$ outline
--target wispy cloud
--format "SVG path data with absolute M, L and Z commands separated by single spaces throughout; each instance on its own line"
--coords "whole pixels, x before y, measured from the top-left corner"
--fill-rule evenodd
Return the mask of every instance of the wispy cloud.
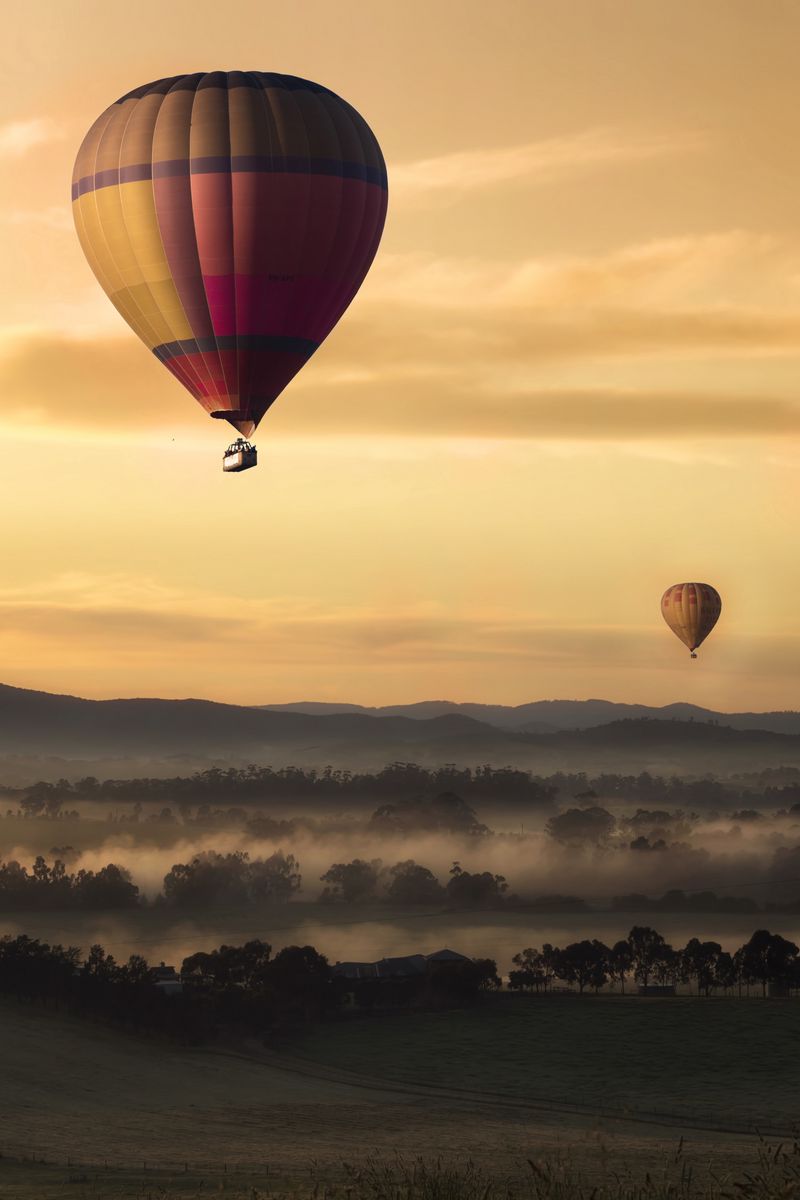
M 756 232 L 733 230 L 698 236 L 653 240 L 594 255 L 545 257 L 510 263 L 394 254 L 385 256 L 367 293 L 281 398 L 269 421 L 277 435 L 367 435 L 632 441 L 665 436 L 673 440 L 702 437 L 776 437 L 800 434 L 799 407 L 780 373 L 761 379 L 763 362 L 800 358 L 800 309 L 787 280 L 800 264 L 800 247 Z M 131 334 L 77 338 L 47 331 L 20 330 L 0 337 L 0 388 L 15 422 L 87 431 L 199 429 L 204 414 Z M 760 364 L 745 383 L 736 363 Z M 662 363 L 669 363 L 668 383 L 662 376 Z M 705 364 L 699 382 L 694 363 Z
M 393 197 L 415 200 L 488 188 L 507 183 L 525 183 L 529 185 L 548 185 L 570 176 L 593 169 L 695 150 L 703 144 L 702 136 L 687 133 L 646 135 L 617 129 L 600 128 L 538 141 L 497 148 L 465 150 L 403 164 L 394 164 L 389 172 Z
M 581 356 L 632 355 L 718 346 L 732 353 L 750 350 L 800 353 L 800 315 L 775 324 L 722 314 L 713 319 L 698 313 L 650 320 L 629 314 L 583 326 L 528 328 L 521 322 L 502 321 L 460 340 L 449 341 L 445 333 L 417 340 L 414 362 L 406 360 L 409 332 L 403 324 L 378 336 L 372 326 L 360 327 L 326 359 L 320 353 L 267 417 L 272 436 L 388 436 L 603 441 L 627 442 L 657 437 L 773 438 L 800 434 L 800 404 L 780 394 L 654 387 L 546 387 L 535 384 L 536 367 Z M 0 388 L 9 401 L 15 424 L 24 421 L 29 430 L 52 427 L 93 433 L 181 431 L 184 438 L 206 418 L 197 405 L 132 337 L 86 341 L 53 337 L 30 338 L 0 359 Z M 361 363 L 360 375 L 347 370 L 348 363 Z
M 441 309 L 485 311 L 506 308 L 586 309 L 607 306 L 673 305 L 685 309 L 713 289 L 726 296 L 728 308 L 736 298 L 753 303 L 754 281 L 760 294 L 769 288 L 784 298 L 792 270 L 800 271 L 800 249 L 777 238 L 748 230 L 735 229 L 700 235 L 657 239 L 616 247 L 598 254 L 527 257 L 494 261 L 481 258 L 452 258 L 415 253 L 380 254 L 369 278 L 363 304 L 397 303 Z
M 160 691 L 176 694 L 171 664 L 183 662 L 179 694 L 223 695 L 230 685 L 222 666 L 235 656 L 237 662 L 236 697 L 266 703 L 284 689 L 337 689 L 346 676 L 357 696 L 374 687 L 375 679 L 418 680 L 422 695 L 434 663 L 451 682 L 461 680 L 470 688 L 492 670 L 502 675 L 510 663 L 523 663 L 561 682 L 586 679 L 587 662 L 595 673 L 622 669 L 635 681 L 656 662 L 664 671 L 678 670 L 672 646 L 658 619 L 629 623 L 563 621 L 559 614 L 500 606 L 463 605 L 456 612 L 449 603 L 426 602 L 388 605 L 327 605 L 298 596 L 261 600 L 192 591 L 167 593 L 147 580 L 84 577 L 82 582 L 54 580 L 27 602 L 17 590 L 0 594 L 0 646 L 16 680 L 33 663 L 48 662 L 48 685 L 80 692 L 80 678 L 103 678 L 103 673 L 124 663 L 130 691 L 138 690 L 160 670 Z M 777 630 L 761 636 L 733 625 L 725 629 L 726 659 L 713 670 L 751 680 L 757 663 L 771 678 L 795 676 L 800 659 L 800 640 L 793 631 Z M 109 686 L 119 695 L 119 684 L 112 671 Z
M 55 121 L 48 117 L 37 117 L 23 120 L 8 122 L 0 126 L 0 158 L 20 158 L 36 147 L 48 142 L 55 140 L 61 136 L 61 130 Z

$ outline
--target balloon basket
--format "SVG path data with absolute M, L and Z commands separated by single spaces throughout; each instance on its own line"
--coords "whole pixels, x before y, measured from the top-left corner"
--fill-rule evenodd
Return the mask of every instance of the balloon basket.
M 233 444 L 228 447 L 223 456 L 223 471 L 237 473 L 257 466 L 257 449 L 243 438 L 239 438 Z

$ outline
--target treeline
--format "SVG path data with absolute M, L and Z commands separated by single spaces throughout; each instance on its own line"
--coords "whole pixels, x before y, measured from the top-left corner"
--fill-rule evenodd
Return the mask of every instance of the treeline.
M 422 906 L 450 910 L 484 911 L 505 908 L 542 913 L 589 913 L 590 905 L 580 896 L 555 894 L 521 897 L 512 892 L 505 876 L 489 871 L 468 871 L 455 861 L 443 883 L 430 869 L 410 858 L 387 866 L 379 859 L 334 863 L 319 877 L 323 887 L 316 899 L 322 903 L 356 906 L 388 904 L 404 907 Z M 197 853 L 186 863 L 176 863 L 164 877 L 162 889 L 152 901 L 155 906 L 188 910 L 206 910 L 263 903 L 286 903 L 301 891 L 302 878 L 297 858 L 280 850 L 264 858 L 251 858 L 246 851 Z M 15 861 L 0 864 L 0 912 L 77 909 L 98 910 L 130 909 L 148 903 L 126 869 L 111 862 L 96 872 L 82 869 L 70 874 L 59 857 L 52 866 L 40 855 L 29 870 Z M 753 898 L 719 895 L 712 891 L 687 892 L 673 888 L 657 898 L 634 892 L 613 897 L 608 908 L 617 912 L 694 913 L 755 913 L 762 910 Z M 784 903 L 766 902 L 764 912 L 800 913 L 800 898 Z
M 508 767 L 497 768 L 487 765 L 473 769 L 448 766 L 430 769 L 409 763 L 392 763 L 376 773 L 360 773 L 328 767 L 322 770 L 249 765 L 244 768 L 213 768 L 185 777 L 162 779 L 99 780 L 91 776 L 73 782 L 63 779 L 55 783 L 41 782 L 23 789 L 3 789 L 9 795 L 19 795 L 22 809 L 31 816 L 57 812 L 60 805 L 82 801 L 103 801 L 109 803 L 265 804 L 274 801 L 336 802 L 407 799 L 414 796 L 456 791 L 470 801 L 502 799 L 516 801 L 535 807 L 549 807 L 553 797 L 542 781 L 527 772 Z
M 507 897 L 508 884 L 504 877 L 490 872 L 468 872 L 455 862 L 444 887 L 429 869 L 409 860 L 385 868 L 380 860 L 357 860 L 333 865 L 320 877 L 325 886 L 318 899 L 330 903 L 359 904 L 385 902 L 401 905 L 430 905 L 455 908 L 494 908 L 516 897 Z M 196 910 L 290 900 L 301 888 L 302 876 L 295 856 L 278 851 L 265 858 L 252 858 L 243 850 L 223 854 L 208 850 L 193 856 L 189 862 L 175 864 L 164 877 L 162 890 L 152 902 L 157 906 Z M 112 863 L 95 872 L 85 870 L 69 873 L 61 859 L 50 865 L 39 855 L 30 870 L 15 861 L 0 864 L 0 911 L 83 909 L 129 909 L 147 903 L 127 870 Z
M 59 910 L 80 909 L 91 910 L 130 909 L 140 902 L 139 888 L 133 883 L 127 870 L 115 864 L 109 864 L 97 871 L 82 869 L 74 873 L 68 872 L 63 861 L 57 859 L 51 867 L 42 856 L 38 856 L 30 870 L 15 861 L 0 863 L 0 911 L 9 912 L 32 910 Z
M 271 945 L 258 939 L 237 947 L 223 945 L 213 951 L 195 953 L 183 961 L 177 994 L 163 987 L 164 968 L 153 968 L 138 954 L 119 964 L 101 945 L 93 945 L 84 960 L 78 948 L 53 945 L 21 935 L 0 938 L 0 995 L 42 1004 L 123 1026 L 134 1031 L 165 1035 L 191 1044 L 206 1041 L 224 1029 L 263 1034 L 320 1020 L 339 1011 L 359 985 L 333 972 L 326 957 L 311 946 L 288 946 L 273 956 Z M 492 959 L 452 963 L 430 962 L 421 974 L 386 989 L 382 996 L 394 1006 L 438 1007 L 470 1004 L 483 988 L 500 986 Z M 363 1007 L 376 1007 L 375 998 L 362 991 Z
M 354 905 L 384 902 L 400 905 L 420 905 L 459 908 L 495 908 L 515 898 L 508 897 L 508 884 L 504 877 L 490 872 L 467 872 L 457 862 L 452 865 L 446 885 L 442 885 L 429 869 L 410 859 L 385 868 L 381 860 L 356 860 L 333 864 L 320 878 L 325 887 L 319 897 L 321 902 Z M 175 865 L 165 877 L 161 903 L 171 907 L 206 908 L 226 904 L 256 902 L 262 900 L 287 901 L 300 888 L 301 878 L 297 862 L 293 856 L 278 852 L 266 859 L 250 860 L 246 852 L 223 854 L 207 852 L 197 855 L 188 863 Z
M 548 991 L 559 981 L 583 992 L 587 987 L 597 991 L 611 983 L 618 984 L 623 992 L 629 978 L 644 988 L 693 984 L 698 992 L 708 996 L 712 991 L 732 992 L 758 985 L 765 995 L 768 984 L 780 985 L 790 991 L 800 989 L 800 960 L 796 944 L 766 930 L 756 931 L 749 940 L 733 954 L 723 951 L 719 943 L 692 938 L 683 949 L 675 949 L 655 930 L 648 926 L 634 926 L 626 938 L 609 947 L 596 939 L 585 939 L 560 948 L 545 943 L 541 949 L 527 948 L 513 957 L 515 968 L 508 976 L 511 990 Z
M 39 782 L 29 787 L 1 789 L 8 798 L 17 798 L 23 812 L 30 816 L 58 814 L 65 804 L 81 801 L 101 801 L 114 804 L 262 805 L 270 802 L 355 803 L 375 800 L 387 802 L 454 792 L 471 802 L 514 804 L 542 810 L 575 798 L 587 801 L 597 798 L 679 808 L 742 808 L 742 818 L 758 817 L 757 806 L 800 812 L 800 770 L 793 768 L 770 769 L 741 778 L 741 784 L 709 778 L 698 780 L 657 776 L 644 772 L 635 775 L 558 772 L 545 777 L 510 767 L 481 766 L 472 768 L 449 765 L 429 769 L 414 763 L 394 762 L 377 772 L 356 772 L 328 767 L 323 770 L 250 765 L 244 768 L 211 768 L 186 777 L 99 780 L 90 776 L 75 781 Z
M 270 944 L 260 940 L 191 955 L 184 960 L 179 978 L 168 968 L 152 968 L 142 956 L 134 955 L 120 964 L 98 944 L 84 958 L 78 948 L 53 945 L 22 935 L 0 938 L 0 995 L 39 1003 L 142 1031 L 165 1035 L 189 1042 L 202 1042 L 227 1029 L 262 1035 L 334 1015 L 350 1002 L 362 1010 L 457 1007 L 473 1003 L 481 992 L 501 987 L 493 959 L 426 960 L 421 969 L 383 979 L 353 979 L 336 972 L 313 946 L 288 946 L 273 956 Z M 683 949 L 673 948 L 653 927 L 637 926 L 611 948 L 596 940 L 583 940 L 563 947 L 527 948 L 515 956 L 508 987 L 520 991 L 553 991 L 559 981 L 581 993 L 613 984 L 623 992 L 631 979 L 644 988 L 687 983 L 705 997 L 718 990 L 731 995 L 756 985 L 764 996 L 769 985 L 780 985 L 787 993 L 800 989 L 800 962 L 797 945 L 767 930 L 759 930 L 733 954 L 723 951 L 718 943 L 692 938 Z

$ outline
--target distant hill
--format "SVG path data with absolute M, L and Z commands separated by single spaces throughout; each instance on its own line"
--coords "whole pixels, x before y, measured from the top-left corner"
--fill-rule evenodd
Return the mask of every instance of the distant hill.
M 543 700 L 512 706 L 454 702 L 442 700 L 378 707 L 368 707 L 345 703 L 303 702 L 260 706 L 265 710 L 313 715 L 334 715 L 342 713 L 356 713 L 372 716 L 401 716 L 419 720 L 450 714 L 460 714 L 501 728 L 534 733 L 575 729 L 587 729 L 623 719 L 641 719 L 693 721 L 707 722 L 713 720 L 735 729 L 762 729 L 785 734 L 800 734 L 800 712 L 790 711 L 725 713 L 679 702 L 660 707 L 612 702 L 598 699 L 582 700 Z
M 718 774 L 800 764 L 800 737 L 797 714 L 772 714 L 796 725 L 787 731 L 746 726 L 759 715 L 715 716 L 685 704 L 656 709 L 603 702 L 544 702 L 505 710 L 476 705 L 409 706 L 417 715 L 394 709 L 338 711 L 338 706 L 292 706 L 290 710 L 236 706 L 201 700 L 138 699 L 94 701 L 0 685 L 0 782 L 90 774 L 116 775 L 183 774 L 212 765 L 271 764 L 375 770 L 394 760 L 429 766 L 446 764 L 512 766 L 547 774 L 557 771 L 612 771 L 630 774 L 645 770 L 660 774 Z M 478 712 L 523 713 L 524 727 L 504 726 L 471 715 Z M 583 728 L 554 727 L 556 721 L 587 720 Z M 530 711 L 550 713 L 551 723 L 530 720 Z M 626 716 L 601 723 L 598 718 L 609 712 Z
M 145 754 L 258 755 L 259 761 L 279 749 L 296 747 L 298 751 L 319 750 L 323 758 L 327 748 L 350 747 L 354 754 L 375 752 L 397 758 L 413 753 L 414 747 L 462 750 L 468 747 L 476 754 L 501 752 L 526 737 L 453 712 L 424 722 L 400 716 L 379 718 L 346 712 L 320 716 L 231 705 L 196 699 L 166 700 L 148 698 L 96 701 L 0 685 L 0 754 L 47 754 L 74 758 L 95 755 Z

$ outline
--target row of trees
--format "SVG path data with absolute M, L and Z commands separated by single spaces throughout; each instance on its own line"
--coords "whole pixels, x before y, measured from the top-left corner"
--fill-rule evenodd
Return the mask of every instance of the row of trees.
M 508 884 L 504 877 L 488 872 L 467 872 L 454 862 L 445 887 L 429 869 L 410 859 L 385 868 L 380 860 L 357 860 L 333 865 L 320 877 L 325 886 L 320 899 L 332 903 L 361 904 L 378 902 L 474 909 L 493 908 L 507 902 Z M 194 856 L 188 863 L 176 863 L 164 877 L 162 892 L 155 898 L 156 905 L 184 909 L 210 909 L 271 902 L 286 903 L 300 890 L 302 879 L 296 858 L 279 850 L 266 858 L 251 859 L 245 850 L 223 854 L 208 850 Z M 60 858 L 51 865 L 40 855 L 30 870 L 15 861 L 0 864 L 0 911 L 83 909 L 130 909 L 145 902 L 128 871 L 111 863 L 96 872 L 82 869 L 70 874 Z
M 278 851 L 266 858 L 258 858 L 251 860 L 247 852 L 239 851 L 223 854 L 207 851 L 194 856 L 188 863 L 175 864 L 164 878 L 162 900 L 167 906 L 201 908 L 239 905 L 260 902 L 286 902 L 301 888 L 301 876 L 297 861 L 293 855 Z
M 40 782 L 23 790 L 4 789 L 6 794 L 22 796 L 31 816 L 58 810 L 59 806 L 79 800 L 118 803 L 262 804 L 271 800 L 324 802 L 330 800 L 340 807 L 343 801 L 404 800 L 412 796 L 455 792 L 471 801 L 500 798 L 546 808 L 553 802 L 551 793 L 541 780 L 522 770 L 481 766 L 474 769 L 450 765 L 430 769 L 411 763 L 395 762 L 376 772 L 359 773 L 327 767 L 323 770 L 249 765 L 244 768 L 214 768 L 183 777 L 164 779 L 99 780 L 91 776 L 76 781 Z
M 319 898 L 325 903 L 355 905 L 386 903 L 404 907 L 421 906 L 465 910 L 488 910 L 511 906 L 531 912 L 588 913 L 589 905 L 580 896 L 548 895 L 521 898 L 511 893 L 505 876 L 488 871 L 466 871 L 455 861 L 444 884 L 430 869 L 410 859 L 386 867 L 380 859 L 358 859 L 334 864 L 320 877 L 324 887 Z M 210 909 L 262 903 L 284 903 L 300 891 L 302 879 L 297 858 L 280 850 L 264 858 L 251 858 L 246 851 L 223 853 L 208 851 L 195 855 L 189 862 L 175 864 L 164 877 L 163 888 L 153 903 L 177 909 Z M 0 911 L 83 909 L 128 909 L 146 903 L 128 871 L 112 862 L 99 870 L 68 871 L 63 860 L 76 856 L 70 847 L 62 847 L 52 866 L 40 855 L 29 870 L 15 861 L 0 864 Z M 756 913 L 760 907 L 750 898 L 721 896 L 711 891 L 688 893 L 675 888 L 654 899 L 636 892 L 613 897 L 610 907 L 614 912 L 729 913 Z M 800 900 L 787 903 L 767 902 L 766 911 L 800 912 Z
M 128 871 L 114 864 L 109 864 L 97 871 L 81 869 L 74 873 L 68 872 L 63 861 L 57 858 L 51 867 L 42 856 L 38 856 L 30 870 L 15 861 L 0 863 L 0 911 L 7 912 L 34 910 L 86 909 L 95 910 L 133 908 L 140 902 L 139 888 L 134 884 Z
M 516 897 L 507 897 L 509 886 L 504 876 L 487 872 L 467 872 L 455 861 L 451 867 L 447 883 L 443 886 L 431 870 L 409 859 L 386 869 L 380 859 L 370 861 L 355 859 L 350 862 L 333 864 L 320 878 L 327 885 L 320 898 L 324 901 L 358 904 L 386 901 L 400 905 L 445 905 L 456 908 L 496 908 Z
M 571 773 L 559 772 L 545 777 L 508 767 L 498 768 L 486 765 L 473 769 L 450 765 L 429 769 L 412 763 L 394 762 L 375 773 L 330 769 L 319 770 L 290 767 L 276 770 L 269 766 L 205 770 L 186 777 L 159 779 L 100 780 L 91 776 L 75 781 L 41 782 L 23 789 L 2 788 L 3 794 L 18 801 L 23 812 L 28 816 L 57 815 L 65 805 L 81 801 L 101 801 L 114 804 L 177 805 L 180 812 L 195 804 L 210 812 L 209 805 L 261 805 L 274 800 L 296 802 L 369 803 L 374 800 L 387 804 L 454 792 L 468 802 L 514 804 L 544 811 L 574 799 L 621 801 L 662 808 L 740 810 L 741 820 L 759 819 L 759 807 L 791 813 L 800 813 L 800 773 L 794 768 L 780 768 L 757 773 L 738 784 L 709 778 L 698 780 L 654 776 L 645 771 L 636 775 Z
M 755 931 L 749 941 L 732 954 L 722 950 L 719 943 L 692 938 L 682 949 L 673 948 L 657 931 L 648 926 L 634 926 L 626 938 L 609 947 L 596 939 L 587 939 L 559 948 L 546 943 L 541 949 L 527 948 L 513 957 L 515 968 L 509 974 L 509 988 L 519 990 L 548 991 L 558 981 L 573 986 L 582 994 L 587 987 L 598 990 L 609 984 L 619 985 L 624 994 L 626 982 L 631 978 L 640 986 L 690 984 L 707 997 L 711 991 L 729 992 L 759 985 L 765 995 L 768 984 L 782 984 L 788 989 L 800 989 L 800 959 L 797 945 L 766 930 Z
M 482 988 L 500 986 L 494 961 L 431 963 L 419 976 L 374 987 L 336 975 L 323 955 L 311 946 L 287 946 L 273 956 L 270 944 L 256 939 L 237 947 L 224 945 L 212 951 L 196 953 L 183 960 L 180 994 L 169 994 L 159 984 L 160 972 L 137 954 L 120 964 L 101 945 L 93 945 L 85 959 L 78 948 L 53 945 L 23 935 L 0 938 L 0 994 L 64 1009 L 140 1031 L 159 1033 L 196 1044 L 227 1028 L 259 1034 L 292 1025 L 317 1021 L 341 1008 L 351 994 L 363 1009 L 387 1004 L 434 1006 L 472 1003 Z
M 428 905 L 461 908 L 493 908 L 505 902 L 508 885 L 504 877 L 487 872 L 467 872 L 454 862 L 445 887 L 429 869 L 409 859 L 386 869 L 380 860 L 333 864 L 320 878 L 325 885 L 320 898 L 325 902 L 355 904 L 386 902 L 402 905 Z M 279 850 L 266 858 L 252 858 L 243 850 L 225 854 L 207 850 L 194 856 L 188 863 L 176 863 L 164 877 L 163 890 L 154 903 L 173 908 L 209 909 L 270 902 L 287 902 L 300 890 L 302 879 L 296 858 Z M 0 911 L 83 909 L 130 909 L 145 902 L 128 871 L 112 862 L 96 872 L 82 869 L 70 874 L 61 858 L 50 865 L 39 855 L 30 870 L 16 861 L 0 863 Z
M 603 806 L 585 801 L 580 807 L 569 807 L 555 814 L 546 822 L 545 830 L 550 837 L 563 844 L 626 845 L 633 850 L 664 850 L 670 848 L 689 848 L 686 842 L 705 818 L 719 819 L 719 813 L 701 815 L 681 809 L 671 811 L 638 808 L 634 813 L 616 817 Z M 755 808 L 730 812 L 730 821 L 750 826 L 767 818 Z M 794 810 L 781 810 L 779 815 L 800 818 L 800 804 Z

